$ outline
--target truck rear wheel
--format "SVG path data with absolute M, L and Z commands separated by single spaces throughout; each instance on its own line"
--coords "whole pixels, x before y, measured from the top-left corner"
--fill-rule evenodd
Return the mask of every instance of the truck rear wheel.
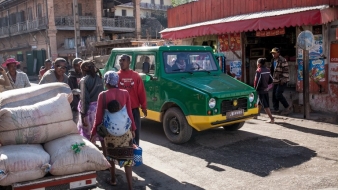
M 241 126 L 242 128 L 245 122 L 241 122 L 239 123 L 238 123 L 226 126 L 223 126 L 224 130 L 229 131 L 235 131 L 241 128 Z
M 193 132 L 193 128 L 189 125 L 182 111 L 178 108 L 174 107 L 175 108 L 169 108 L 165 113 L 163 122 L 163 126 L 166 137 L 173 143 L 177 144 L 181 144 L 186 142 L 190 140 L 191 137 Z

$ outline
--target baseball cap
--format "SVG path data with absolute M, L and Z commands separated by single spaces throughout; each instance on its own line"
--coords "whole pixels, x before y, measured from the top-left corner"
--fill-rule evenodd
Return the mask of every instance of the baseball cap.
M 280 53 L 280 49 L 276 47 L 274 47 L 271 51 L 270 53 Z

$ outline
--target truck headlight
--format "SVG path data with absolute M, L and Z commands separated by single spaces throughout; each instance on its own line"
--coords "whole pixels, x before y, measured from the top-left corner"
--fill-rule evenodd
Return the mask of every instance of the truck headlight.
M 249 101 L 252 102 L 254 101 L 254 93 L 251 93 L 249 96 Z
M 216 105 L 216 100 L 213 98 L 212 97 L 209 101 L 209 106 L 212 110 Z

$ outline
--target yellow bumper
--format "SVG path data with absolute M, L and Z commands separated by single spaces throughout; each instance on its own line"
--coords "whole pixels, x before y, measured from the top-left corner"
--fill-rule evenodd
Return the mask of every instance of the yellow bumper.
M 210 116 L 196 116 L 192 115 L 186 116 L 186 118 L 189 124 L 190 125 L 198 131 L 201 131 L 206 130 L 212 128 L 229 125 L 242 122 L 252 118 L 256 115 L 258 114 L 258 108 L 251 108 L 253 109 L 248 109 L 248 111 L 246 112 L 244 112 L 244 118 L 239 118 L 238 120 L 234 120 L 228 121 L 227 120 L 226 116 L 220 115 L 222 114 Z M 213 123 L 218 123 L 216 124 L 211 124 Z

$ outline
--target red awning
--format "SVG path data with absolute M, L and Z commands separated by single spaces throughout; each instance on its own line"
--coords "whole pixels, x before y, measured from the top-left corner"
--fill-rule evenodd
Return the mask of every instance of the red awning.
M 285 27 L 296 26 L 311 25 L 315 25 L 327 23 L 337 19 L 338 12 L 338 8 L 331 8 L 327 5 L 318 6 L 295 8 L 271 11 L 254 13 L 250 14 L 240 15 L 204 22 L 185 26 L 172 28 L 168 28 L 160 32 L 163 39 L 181 39 L 185 38 L 209 35 L 213 35 L 229 33 L 236 33 L 246 31 L 252 31 L 274 29 Z

